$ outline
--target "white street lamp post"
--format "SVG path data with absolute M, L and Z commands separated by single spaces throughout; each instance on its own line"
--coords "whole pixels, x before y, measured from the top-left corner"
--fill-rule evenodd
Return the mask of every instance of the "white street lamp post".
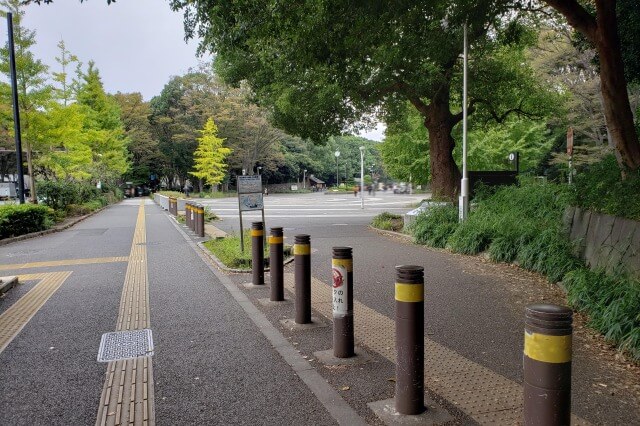
M 361 146 L 359 147 L 361 159 L 361 177 L 360 186 L 361 204 L 361 208 L 364 209 L 364 156 L 365 147 Z
M 335 154 L 336 160 L 336 187 L 339 188 L 339 172 L 338 159 L 340 155 L 340 151 L 335 151 L 334 156 Z
M 306 175 L 307 171 L 305 168 L 303 171 L 303 189 L 306 189 Z
M 463 68 L 463 157 L 462 155 L 463 170 L 461 184 L 461 194 L 459 198 L 459 219 L 461 222 L 466 220 L 468 215 L 469 190 L 469 186 L 467 170 L 467 61 L 468 57 L 467 28 L 466 21 L 464 25 Z

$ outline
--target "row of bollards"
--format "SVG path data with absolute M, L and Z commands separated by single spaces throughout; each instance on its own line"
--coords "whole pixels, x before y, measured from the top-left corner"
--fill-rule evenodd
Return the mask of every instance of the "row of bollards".
M 186 224 L 188 228 L 192 231 L 199 237 L 205 237 L 204 226 L 205 219 L 204 216 L 205 210 L 203 205 L 192 202 L 187 202 L 185 205 L 185 210 Z
M 540 304 L 526 307 L 523 366 L 524 370 L 524 422 L 525 426 L 542 425 L 568 425 L 570 421 L 572 320 L 572 311 L 568 308 L 554 305 Z M 404 415 L 419 415 L 426 411 L 424 400 L 424 267 L 412 265 L 396 266 L 395 296 L 396 326 L 396 379 L 394 405 L 397 413 Z M 333 247 L 332 260 L 333 350 L 335 358 L 349 358 L 354 356 L 353 255 L 351 247 Z M 310 235 L 294 236 L 295 323 L 300 324 L 311 324 L 311 258 Z M 270 242 L 271 301 L 283 301 L 283 228 L 271 228 Z M 251 230 L 253 247 L 252 258 L 253 284 L 264 284 L 264 231 L 262 222 L 253 222 Z

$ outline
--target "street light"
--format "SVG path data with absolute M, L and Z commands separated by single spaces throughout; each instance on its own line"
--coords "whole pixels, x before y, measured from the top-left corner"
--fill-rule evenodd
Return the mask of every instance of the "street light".
M 361 208 L 364 209 L 364 193 L 363 189 L 364 181 L 364 155 L 365 147 L 363 146 L 359 146 L 361 161 L 361 179 L 360 183 L 361 203 Z
M 257 174 L 260 175 L 261 173 L 262 166 L 261 168 L 261 166 L 257 166 Z
M 334 156 L 335 154 L 336 160 L 336 185 L 339 189 L 339 172 L 338 159 L 340 155 L 340 151 L 335 151 Z
M 303 189 L 306 189 L 306 175 L 307 171 L 305 168 L 303 171 Z

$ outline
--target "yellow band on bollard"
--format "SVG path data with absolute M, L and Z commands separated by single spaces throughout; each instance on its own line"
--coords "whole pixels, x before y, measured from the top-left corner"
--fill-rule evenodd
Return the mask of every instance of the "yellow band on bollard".
M 570 362 L 572 358 L 572 336 L 568 335 L 556 336 L 537 333 L 530 333 L 525 331 L 524 354 L 531 359 L 547 363 L 563 363 Z
M 204 214 L 204 209 L 200 209 L 199 208 L 198 213 L 203 214 Z
M 347 272 L 353 272 L 353 260 L 351 259 L 332 259 L 332 266 L 342 267 L 346 269 Z
M 283 244 L 283 237 L 281 237 L 269 236 L 269 241 L 268 239 L 269 244 Z
M 420 302 L 424 301 L 424 284 L 415 284 L 395 283 L 395 300 L 402 302 Z
M 294 255 L 310 255 L 310 245 L 308 244 L 294 244 Z
M 252 228 L 251 232 L 251 236 L 254 237 L 262 236 L 264 235 L 264 231 L 262 230 L 253 230 Z

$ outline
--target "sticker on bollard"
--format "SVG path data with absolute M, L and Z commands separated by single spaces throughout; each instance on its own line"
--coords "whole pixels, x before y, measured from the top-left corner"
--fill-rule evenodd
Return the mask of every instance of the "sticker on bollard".
M 332 279 L 333 283 L 332 287 L 333 321 L 333 336 L 334 356 L 338 358 L 348 358 L 355 355 L 354 344 L 353 303 L 353 259 L 351 247 L 333 247 L 332 268 Z
M 525 328 L 523 362 L 524 372 L 524 422 L 525 426 L 544 425 L 558 426 L 570 424 L 571 412 L 571 372 L 572 350 L 572 309 L 556 305 L 538 304 L 528 306 L 525 311 Z

